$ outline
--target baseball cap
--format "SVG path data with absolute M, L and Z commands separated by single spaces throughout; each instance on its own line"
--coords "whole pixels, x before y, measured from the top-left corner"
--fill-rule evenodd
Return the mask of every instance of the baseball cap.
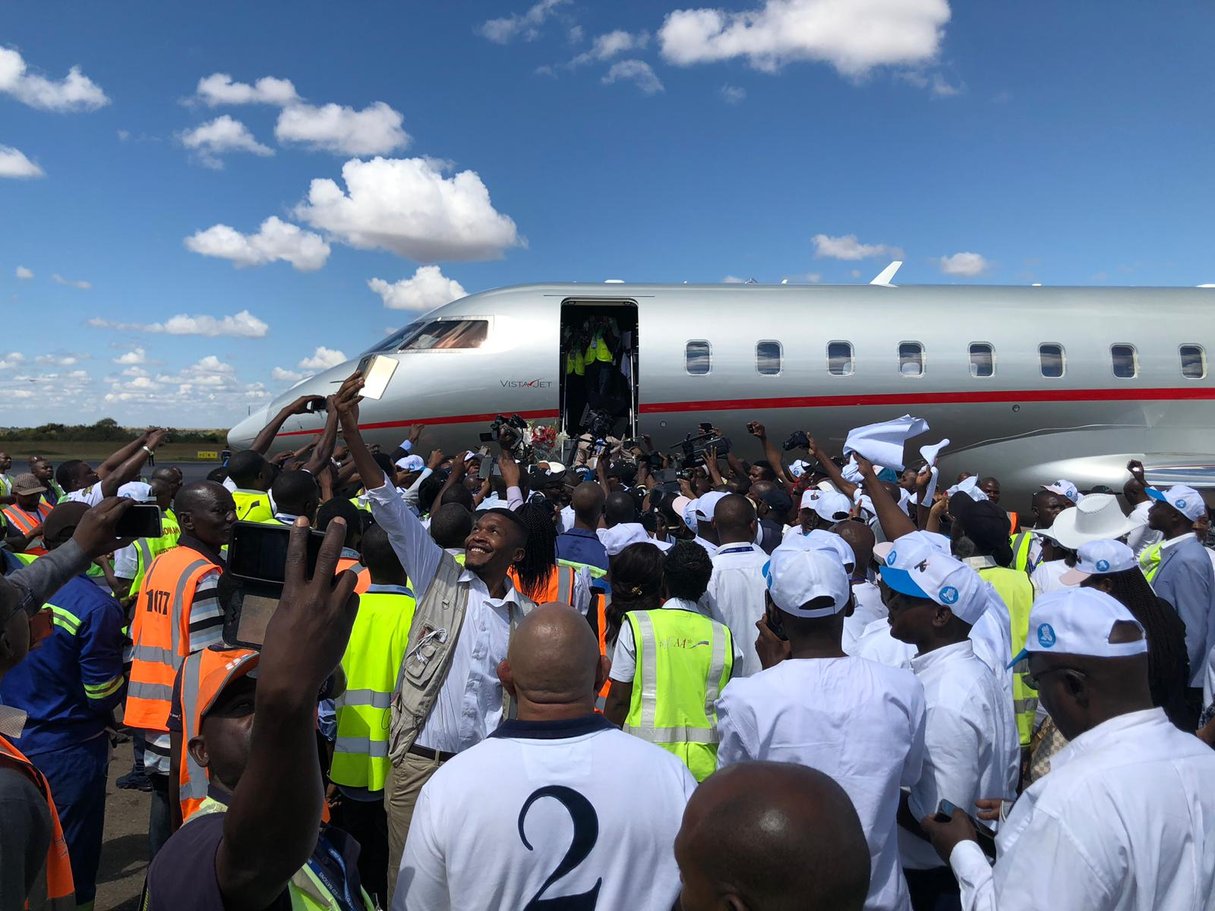
M 809 467 L 809 462 L 802 460 L 794 460 L 788 467 L 788 473 L 795 479 L 800 478 Z
M 777 549 L 784 548 L 803 550 L 813 550 L 828 554 L 839 560 L 841 565 L 855 567 L 856 557 L 851 547 L 843 537 L 835 533 L 821 529 L 816 529 L 806 534 L 802 534 L 799 529 L 785 537 Z
M 1149 487 L 1145 490 L 1149 497 L 1154 500 L 1167 503 L 1192 522 L 1202 517 L 1206 512 L 1206 506 L 1200 494 L 1193 488 L 1182 485 L 1175 485 L 1163 492 L 1156 488 Z
M 960 619 L 969 624 L 974 624 L 986 611 L 989 605 L 989 587 L 974 570 L 952 556 L 941 552 L 933 542 L 924 538 L 921 533 L 910 533 L 899 538 L 886 556 L 881 571 L 882 581 L 894 591 L 912 597 L 929 600 L 947 607 Z
M 1051 484 L 1044 485 L 1043 489 L 1065 497 L 1074 503 L 1079 503 L 1082 498 L 1075 484 L 1065 479 L 1061 479 Z
M 12 487 L 13 493 L 21 495 L 31 495 L 46 492 L 47 488 L 39 482 L 35 475 L 31 473 L 23 473 L 17 475 L 13 478 Z
M 425 462 L 421 456 L 417 455 L 408 455 L 397 460 L 395 464 L 397 468 L 407 472 L 422 471 L 425 467 Z
M 1085 543 L 1079 547 L 1077 565 L 1060 575 L 1060 582 L 1065 585 L 1073 586 L 1078 585 L 1090 576 L 1123 572 L 1137 567 L 1138 563 L 1131 548 L 1125 544 L 1114 540 L 1098 540 Z
M 236 648 L 226 651 L 230 659 L 222 665 L 214 669 L 199 682 L 198 696 L 199 718 L 203 717 L 219 703 L 226 688 L 237 680 L 245 676 L 256 677 L 256 671 L 260 657 L 260 651 L 247 648 Z
M 695 503 L 694 508 L 697 521 L 712 521 L 714 517 L 717 503 L 729 494 L 719 491 L 709 491 L 701 496 Z
M 844 610 L 850 600 L 851 592 L 848 576 L 837 557 L 818 550 L 787 547 L 778 547 L 763 568 L 763 575 L 772 601 L 781 610 L 794 616 L 806 618 L 819 618 L 832 616 Z M 803 605 L 825 596 L 832 600 L 831 607 L 804 610 Z
M 130 481 L 120 486 L 117 491 L 118 496 L 130 499 L 139 502 L 148 502 L 154 500 L 151 491 L 150 485 L 144 482 L 138 481 Z
M 823 492 L 815 488 L 811 488 L 804 491 L 801 496 L 799 509 L 813 509 L 816 502 Z
M 821 518 L 825 521 L 833 523 L 848 518 L 851 512 L 852 503 L 848 497 L 841 493 L 830 491 L 821 491 L 811 507 L 817 514 Z
M 639 523 L 621 523 L 609 528 L 598 529 L 597 534 L 606 551 L 609 556 L 615 556 L 628 546 L 635 543 L 655 543 L 654 539 L 650 538 L 644 527 Z
M 897 540 L 913 539 L 924 542 L 946 556 L 951 555 L 951 543 L 948 537 L 939 533 L 920 531 L 914 531 L 903 536 Z M 888 555 L 895 547 L 895 542 L 877 542 L 873 550 L 874 554 L 878 561 L 884 563 Z
M 1134 623 L 1142 632 L 1142 627 L 1121 603 L 1106 593 L 1094 588 L 1073 588 L 1049 593 L 1038 597 L 1031 610 L 1028 636 L 1025 647 L 1010 663 L 1010 667 L 1034 653 L 1058 653 L 1100 658 L 1111 658 L 1145 654 L 1148 650 L 1146 635 L 1135 641 L 1115 643 L 1109 641 L 1114 625 L 1120 622 Z

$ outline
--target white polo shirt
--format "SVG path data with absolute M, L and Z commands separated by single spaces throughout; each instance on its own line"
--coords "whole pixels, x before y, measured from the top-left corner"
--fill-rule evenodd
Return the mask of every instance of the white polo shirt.
M 751 677 L 730 681 L 717 704 L 719 733 L 718 768 L 749 759 L 799 763 L 820 770 L 835 779 L 848 794 L 857 810 L 870 850 L 872 866 L 866 909 L 909 909 L 909 893 L 899 865 L 896 817 L 901 787 L 912 787 L 921 776 L 925 731 L 925 699 L 923 687 L 912 673 L 854 657 L 823 659 L 790 659 Z
M 754 645 L 758 633 L 756 622 L 764 615 L 766 606 L 766 583 L 761 572 L 770 558 L 758 545 L 747 543 L 733 543 L 720 546 L 712 561 L 714 567 L 706 594 L 706 601 L 711 617 L 729 627 L 742 659 L 734 664 L 733 676 L 749 676 L 763 669 Z
M 844 651 L 849 654 L 854 654 L 853 648 L 868 626 L 875 621 L 885 621 L 889 613 L 882 602 L 880 587 L 873 582 L 865 580 L 860 582 L 854 581 L 851 586 L 855 605 L 852 615 L 845 618 L 842 645 Z
M 972 642 L 968 640 L 912 657 L 911 668 L 924 687 L 926 703 L 925 753 L 922 775 L 910 791 L 909 806 L 915 819 L 934 814 L 942 798 L 971 813 L 978 798 L 1014 799 L 1019 775 L 1020 745 L 1010 695 L 986 664 L 975 656 Z M 900 850 L 904 868 L 923 870 L 944 866 L 930 842 L 899 828 Z
M 1051 771 L 1026 790 L 1014 806 L 997 837 L 997 862 L 993 870 L 975 842 L 959 843 L 949 860 L 961 887 L 962 908 L 983 911 L 1039 911 L 1046 908 L 1097 911 L 1175 911 L 1212 908 L 1215 887 L 1215 750 L 1172 725 L 1160 708 L 1118 715 L 1077 737 L 1051 759 Z
M 444 909 L 518 909 L 543 906 L 557 898 L 567 898 L 569 908 L 632 909 L 670 911 L 679 893 L 679 873 L 672 850 L 686 804 L 696 784 L 684 764 L 669 752 L 619 731 L 598 714 L 567 721 L 541 722 L 507 721 L 487 739 L 444 764 L 421 789 L 405 846 L 392 911 L 440 911 Z M 570 898 L 587 896 L 581 905 Z
M 1070 568 L 1064 559 L 1039 563 L 1030 575 L 1031 582 L 1034 588 L 1035 598 L 1044 594 L 1079 587 L 1075 585 L 1066 585 L 1060 579 Z

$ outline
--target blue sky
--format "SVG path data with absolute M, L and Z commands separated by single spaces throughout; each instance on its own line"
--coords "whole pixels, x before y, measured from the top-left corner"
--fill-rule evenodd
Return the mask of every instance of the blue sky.
M 293 381 L 459 293 L 536 280 L 865 282 L 896 257 L 906 259 L 898 282 L 1190 285 L 1214 281 L 1211 172 L 1215 127 L 1209 63 L 1215 12 L 1209 4 L 1124 2 L 965 4 L 943 0 L 740 0 L 720 6 L 581 0 L 403 3 L 54 4 L 11 0 L 0 9 L 0 290 L 6 329 L 0 349 L 5 424 L 115 419 L 226 427 Z

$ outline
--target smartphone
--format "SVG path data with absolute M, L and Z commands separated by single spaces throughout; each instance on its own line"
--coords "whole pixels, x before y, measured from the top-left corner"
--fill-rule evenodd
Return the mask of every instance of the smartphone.
M 324 413 L 327 409 L 326 399 L 322 398 L 315 398 L 306 403 L 306 413 Z
M 372 355 L 362 359 L 359 366 L 359 371 L 365 383 L 359 393 L 363 398 L 378 400 L 383 396 L 394 374 L 398 364 L 395 358 L 382 355 Z
M 976 840 L 984 854 L 994 861 L 996 857 L 995 831 L 978 821 L 971 814 L 966 814 L 974 828 L 976 833 Z M 942 799 L 938 805 L 935 817 L 938 821 L 945 822 L 951 819 L 955 810 L 960 809 L 950 801 Z
M 151 538 L 160 537 L 163 533 L 161 512 L 159 506 L 155 504 L 133 504 L 118 518 L 115 528 L 115 537 L 120 538 Z
M 784 641 L 788 641 L 788 637 L 783 628 L 783 623 L 781 619 L 779 609 L 770 604 L 767 606 L 766 621 L 769 628 L 777 637 Z
M 285 571 L 291 527 L 284 525 L 249 522 L 236 522 L 229 545 L 228 564 L 228 573 L 243 580 L 280 586 L 285 582 Z M 320 531 L 310 531 L 308 539 L 306 558 L 306 576 L 310 578 L 314 572 L 318 555 L 324 536 Z

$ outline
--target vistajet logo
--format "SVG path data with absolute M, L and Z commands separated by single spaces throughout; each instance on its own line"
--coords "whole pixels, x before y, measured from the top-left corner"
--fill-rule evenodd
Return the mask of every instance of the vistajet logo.
M 529 380 L 507 380 L 505 379 L 500 381 L 502 388 L 519 389 L 525 388 L 536 389 L 546 389 L 553 386 L 553 381 L 549 380 L 542 380 L 537 378 Z

